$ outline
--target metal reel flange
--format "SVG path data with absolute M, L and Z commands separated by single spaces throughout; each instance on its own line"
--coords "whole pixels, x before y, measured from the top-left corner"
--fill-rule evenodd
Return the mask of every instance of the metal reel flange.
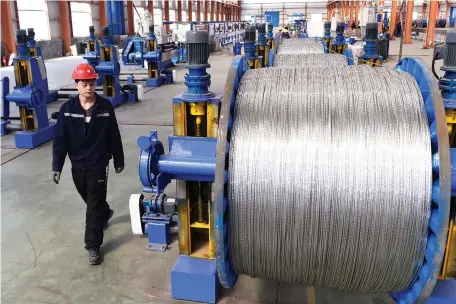
M 431 203 L 431 213 L 428 224 L 428 234 L 424 262 L 415 281 L 407 290 L 391 294 L 398 303 L 408 304 L 411 303 L 421 303 L 425 302 L 432 292 L 440 273 L 442 260 L 444 255 L 448 230 L 448 226 L 450 206 L 451 186 L 450 163 L 450 155 L 449 142 L 447 130 L 446 117 L 438 84 L 433 76 L 429 66 L 425 64 L 422 60 L 414 58 L 404 58 L 396 65 L 396 69 L 410 73 L 415 78 L 420 90 L 425 104 L 425 108 L 428 120 L 431 139 L 433 172 L 433 181 Z
M 237 275 L 234 270 L 229 259 L 228 246 L 228 218 L 229 214 L 228 191 L 228 156 L 235 102 L 237 93 L 242 75 L 249 69 L 245 57 L 241 56 L 235 56 L 230 67 L 225 85 L 222 101 L 219 120 L 219 127 L 217 132 L 216 163 L 215 182 L 213 188 L 213 193 L 215 209 L 214 215 L 215 221 L 214 233 L 216 241 L 216 255 L 217 271 L 221 285 L 225 288 L 229 288 L 233 287 L 237 279 Z

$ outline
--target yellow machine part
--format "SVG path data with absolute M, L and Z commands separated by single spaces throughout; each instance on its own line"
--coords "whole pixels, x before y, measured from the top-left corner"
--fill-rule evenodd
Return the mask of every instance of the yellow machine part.
M 91 52 L 95 51 L 95 42 L 93 41 L 88 41 L 87 47 L 89 52 Z
M 456 219 L 456 213 L 454 210 L 451 214 L 450 219 L 449 229 L 446 247 L 440 279 L 456 278 L 456 227 L 455 223 Z
M 261 68 L 261 61 L 257 59 L 253 60 L 247 60 L 247 63 L 250 69 L 256 69 Z
M 115 92 L 114 84 L 115 84 L 113 77 L 108 75 L 104 75 L 103 91 L 105 96 L 112 97 L 114 96 Z M 112 48 L 108 46 L 106 46 L 101 48 L 101 52 L 100 57 L 101 57 L 101 61 L 110 61 L 112 57 Z
M 346 50 L 347 46 L 346 44 L 342 45 L 336 45 L 332 44 L 330 50 L 331 48 L 332 53 L 337 53 L 343 55 L 345 50 Z
M 147 41 L 147 45 L 146 47 L 147 51 L 156 51 L 156 41 L 154 40 L 149 40 Z
M 372 67 L 380 67 L 382 65 L 383 61 L 379 59 L 372 59 L 364 60 L 358 59 L 358 64 L 360 65 L 364 64 L 369 66 Z
M 31 70 L 29 66 L 29 60 L 15 60 L 14 63 L 15 80 L 17 85 L 21 87 L 33 83 L 32 75 L 31 74 Z M 19 107 L 19 112 L 22 130 L 31 131 L 37 129 L 34 112 L 33 110 L 29 110 L 25 107 Z
M 214 224 L 214 220 L 212 217 L 212 200 L 211 195 L 212 189 L 212 183 L 206 182 L 177 181 L 178 193 L 185 192 L 185 199 L 178 204 L 177 209 L 179 221 L 179 253 L 195 257 L 209 259 L 215 258 L 215 239 L 212 233 Z M 173 105 L 174 123 L 174 136 L 184 136 L 207 137 L 215 138 L 218 125 L 218 105 L 207 102 L 183 102 Z
M 263 67 L 267 67 L 269 62 L 269 47 L 265 45 L 261 45 L 257 47 L 257 54 L 262 57 L 262 65 Z
M 451 199 L 450 211 L 449 228 L 446 247 L 443 262 L 441 273 L 439 279 L 456 278 L 456 199 Z M 450 142 L 450 148 L 456 148 L 454 142 L 456 142 L 455 138 L 453 138 L 456 134 L 454 134 L 455 127 L 456 121 L 456 110 L 452 109 L 446 109 L 446 114 L 447 128 L 449 136 Z
M 331 39 L 329 38 L 323 38 L 323 39 L 326 43 L 328 50 L 331 50 Z

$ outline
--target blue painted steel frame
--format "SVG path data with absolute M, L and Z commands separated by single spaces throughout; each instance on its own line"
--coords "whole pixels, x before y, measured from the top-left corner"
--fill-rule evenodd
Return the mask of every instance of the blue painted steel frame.
M 434 78 L 429 68 L 422 60 L 414 58 L 404 58 L 397 64 L 396 69 L 410 73 L 415 79 L 422 94 L 428 119 L 431 140 L 433 164 L 433 182 L 431 202 L 431 215 L 428 222 L 429 228 L 424 261 L 417 278 L 410 288 L 404 291 L 392 294 L 398 303 L 406 304 L 427 299 L 431 294 L 441 270 L 441 264 L 445 250 L 448 228 L 448 224 L 450 204 L 450 153 L 447 130 L 446 119 L 442 101 L 436 80 Z
M 5 120 L 2 120 L 2 135 L 9 133 L 6 126 L 10 123 L 9 118 L 9 107 L 11 102 L 15 102 L 18 107 L 25 107 L 29 110 L 34 110 L 37 129 L 33 131 L 20 131 L 15 133 L 15 144 L 17 148 L 23 148 L 32 149 L 54 138 L 55 134 L 55 123 L 50 123 L 48 117 L 47 105 L 49 96 L 54 94 L 49 94 L 47 78 L 44 62 L 41 57 L 33 57 L 29 56 L 29 51 L 27 45 L 18 45 L 19 55 L 12 60 L 15 62 L 19 60 L 28 62 L 29 72 L 31 76 L 32 84 L 20 87 L 16 85 L 14 89 L 11 93 L 5 94 L 9 89 L 3 91 L 3 115 L 8 114 L 8 117 L 4 116 Z M 9 78 L 7 81 L 3 81 L 3 85 L 9 82 Z

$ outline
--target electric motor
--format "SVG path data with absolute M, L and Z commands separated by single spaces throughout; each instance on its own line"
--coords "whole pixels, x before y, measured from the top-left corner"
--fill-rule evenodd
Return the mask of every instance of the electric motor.
M 187 31 L 186 36 L 187 47 L 188 65 L 204 65 L 208 64 L 209 50 L 209 46 L 208 44 L 209 40 L 209 36 L 207 31 Z
M 325 21 L 324 24 L 324 30 L 327 31 L 331 31 L 331 22 L 329 21 Z
M 260 35 L 264 34 L 262 35 L 266 34 L 266 27 L 265 23 L 261 23 L 259 24 L 258 25 L 258 34 Z
M 377 40 L 378 34 L 378 24 L 376 23 L 367 23 L 366 26 L 366 40 Z
M 245 37 L 244 39 L 245 43 L 255 43 L 256 41 L 256 27 L 254 26 L 250 26 L 245 29 Z
M 22 44 L 26 44 L 27 42 L 27 34 L 26 30 L 20 29 L 16 31 L 16 35 L 17 43 L 18 45 Z
M 345 24 L 341 22 L 338 22 L 337 25 L 336 30 L 336 34 L 343 34 L 345 29 Z

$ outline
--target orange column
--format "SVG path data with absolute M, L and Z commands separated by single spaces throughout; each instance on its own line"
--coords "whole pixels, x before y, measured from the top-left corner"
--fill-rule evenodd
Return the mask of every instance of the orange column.
M 208 21 L 208 14 L 209 6 L 209 2 L 206 0 L 204 3 L 204 21 Z
M 154 23 L 154 15 L 153 0 L 148 0 L 148 10 L 151 15 L 151 19 L 153 25 Z
M 71 51 L 70 47 L 71 43 L 71 34 L 70 13 L 70 2 L 64 1 L 59 1 L 60 22 L 61 28 L 61 34 L 64 46 L 64 49 L 65 53 L 70 53 Z
M 426 17 L 427 3 L 423 3 L 422 10 L 422 19 L 425 19 Z
M 221 18 L 220 16 L 221 20 L 220 18 L 221 21 L 225 21 L 225 7 L 224 3 L 220 3 L 220 14 Z
M 327 21 L 330 21 L 330 6 L 328 3 L 327 8 Z
M 214 17 L 215 7 L 215 1 L 213 0 L 211 2 L 211 21 L 215 21 Z
M 430 47 L 434 44 L 435 28 L 436 20 L 438 12 L 438 1 L 436 0 L 431 0 L 430 4 L 430 8 L 428 22 L 424 47 L 426 49 Z
M 351 30 L 351 25 L 353 22 L 353 17 L 354 3 L 355 2 L 351 1 L 349 3 L 350 8 L 349 15 L 349 27 Z
M 130 35 L 134 35 L 135 31 L 134 30 L 134 24 L 133 7 L 133 2 L 131 1 L 127 1 L 127 10 L 128 28 L 128 34 Z
M 407 1 L 407 12 L 405 24 L 404 40 L 404 44 L 411 44 L 412 42 L 411 38 L 412 26 L 412 19 L 414 6 L 414 2 L 413 0 L 411 1 Z
M 13 24 L 11 12 L 11 7 L 12 1 L 1 1 L 1 25 L 2 41 L 6 44 L 7 57 L 11 53 L 16 53 L 16 44 L 14 36 L 15 34 L 13 31 Z
M 197 7 L 196 20 L 194 21 L 199 21 L 200 23 L 201 19 L 201 1 L 199 0 L 197 0 Z
M 104 0 L 99 0 L 98 5 L 99 3 L 99 12 L 100 26 L 100 30 L 103 26 L 107 26 L 106 13 L 106 4 Z
M 358 26 L 359 6 L 359 1 L 356 1 L 355 16 L 355 25 Z
M 177 2 L 177 20 L 178 22 L 182 22 L 182 2 L 183 1 L 179 0 Z
M 390 31 L 389 29 L 390 35 L 390 40 L 395 40 L 394 33 L 395 33 L 397 20 L 396 21 L 397 11 L 397 0 L 392 0 L 392 4 L 390 20 Z
M 164 1 L 165 18 L 166 21 L 170 21 L 169 18 L 170 20 L 169 7 L 169 1 Z M 170 31 L 170 25 L 168 24 L 166 24 L 166 32 L 169 33 Z
M 220 4 L 217 0 L 216 5 L 216 21 L 221 21 L 220 18 Z
M 192 14 L 193 13 L 192 10 L 192 2 L 193 1 L 189 0 L 187 4 L 187 9 L 188 21 L 190 21 L 191 22 L 193 17 Z
M 446 26 L 447 28 L 450 27 L 450 22 L 449 18 L 450 12 L 450 4 L 448 0 L 446 2 Z

